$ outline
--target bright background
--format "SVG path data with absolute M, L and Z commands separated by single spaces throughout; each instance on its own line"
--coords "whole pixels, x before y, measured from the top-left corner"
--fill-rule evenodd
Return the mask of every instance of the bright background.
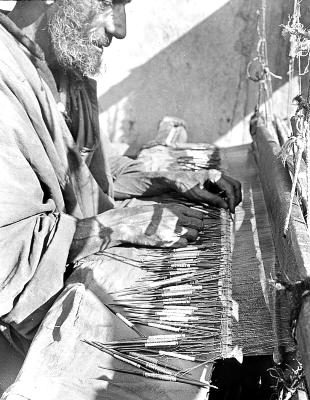
M 248 130 L 248 121 L 257 101 L 257 85 L 246 78 L 246 71 L 249 61 L 256 55 L 257 37 L 257 10 L 261 5 L 261 0 L 133 0 L 127 7 L 128 33 L 127 38 L 121 41 L 115 40 L 105 53 L 105 66 L 99 80 L 99 91 L 100 119 L 104 130 L 120 153 L 134 154 L 141 145 L 155 136 L 159 121 L 166 115 L 183 118 L 188 123 L 189 141 L 213 142 L 222 146 L 235 145 L 250 141 Z M 279 116 L 287 116 L 287 92 L 288 44 L 281 35 L 280 23 L 286 23 L 288 15 L 292 12 L 293 0 L 269 0 L 266 23 L 268 39 L 269 61 L 271 71 L 283 77 L 282 81 L 273 80 L 275 110 Z M 6 1 L 4 5 L 8 6 L 10 2 Z
M 100 82 L 100 92 L 101 122 L 112 141 L 117 144 L 118 149 L 132 154 L 144 143 L 155 136 L 159 120 L 166 115 L 176 116 L 185 119 L 188 125 L 190 140 L 216 143 L 222 146 L 236 145 L 250 141 L 248 122 L 257 100 L 257 84 L 248 80 L 246 74 L 247 65 L 252 58 L 256 56 L 257 36 L 257 11 L 261 6 L 261 0 L 216 0 L 134 0 L 127 6 L 128 22 L 128 35 L 124 41 L 115 41 L 106 52 L 106 71 Z M 277 113 L 286 117 L 287 107 L 287 44 L 281 34 L 280 24 L 286 22 L 294 1 L 270 0 L 267 11 L 267 26 L 270 67 L 273 72 L 283 76 L 282 81 L 274 81 L 274 102 Z

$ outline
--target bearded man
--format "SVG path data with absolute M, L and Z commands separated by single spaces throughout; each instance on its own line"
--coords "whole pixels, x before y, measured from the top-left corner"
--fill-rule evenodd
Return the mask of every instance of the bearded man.
M 126 22 L 125 5 L 130 1 L 70 0 L 20 0 L 8 17 L 0 16 L 0 105 L 0 142 L 1 150 L 0 202 L 2 211 L 0 218 L 0 320 L 7 338 L 25 353 L 43 318 L 45 319 L 29 352 L 18 381 L 9 389 L 4 398 L 53 399 L 145 398 L 154 392 L 154 388 L 130 381 L 123 385 L 124 378 L 112 380 L 117 384 L 109 384 L 108 379 L 99 380 L 98 355 L 90 351 L 80 339 L 86 336 L 99 339 L 105 335 L 111 337 L 111 316 L 104 306 L 103 292 L 107 287 L 115 289 L 120 281 L 128 283 L 137 272 L 131 268 L 111 262 L 111 254 L 123 259 L 123 249 L 84 263 L 85 258 L 103 250 L 124 244 L 169 247 L 180 247 L 196 239 L 202 225 L 203 213 L 182 206 L 145 203 L 130 207 L 115 206 L 115 201 L 158 194 L 170 191 L 178 192 L 197 202 L 205 202 L 234 211 L 241 200 L 240 183 L 213 170 L 196 173 L 174 172 L 163 174 L 145 172 L 142 165 L 125 157 L 108 158 L 100 135 L 95 81 L 89 78 L 100 70 L 103 48 L 109 46 L 113 37 L 120 39 L 126 37 Z M 203 185 L 210 180 L 225 194 L 227 200 L 205 190 Z M 166 388 L 157 398 L 168 398 Z M 52 336 L 41 335 L 42 329 L 49 330 Z M 106 365 L 106 358 L 100 354 L 99 359 Z

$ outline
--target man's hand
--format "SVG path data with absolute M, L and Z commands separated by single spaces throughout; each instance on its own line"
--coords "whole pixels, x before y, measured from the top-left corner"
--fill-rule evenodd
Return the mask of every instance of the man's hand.
M 179 171 L 175 172 L 171 177 L 172 183 L 176 191 L 182 194 L 189 199 L 196 202 L 205 203 L 221 208 L 227 209 L 234 214 L 235 210 L 235 207 L 242 201 L 241 186 L 240 182 L 223 174 L 217 170 L 212 169 L 210 170 L 203 170 L 195 172 Z
M 130 164 L 119 174 L 114 182 L 114 192 L 116 200 L 122 200 L 137 197 L 157 197 L 165 193 L 178 192 L 192 201 L 200 203 L 206 203 L 221 208 L 229 209 L 233 214 L 236 206 L 240 203 L 242 198 L 241 191 L 241 186 L 238 181 L 225 175 L 220 171 L 215 169 L 194 171 L 188 171 L 172 169 L 160 171 L 143 171 L 143 165 L 135 163 L 134 165 Z M 114 165 L 121 164 L 121 161 L 116 161 Z M 125 165 L 129 161 L 126 159 Z M 120 160 L 124 159 L 121 156 Z
M 197 237 L 199 232 L 203 226 L 203 215 L 200 211 L 194 210 L 182 205 L 174 204 L 154 204 L 150 205 L 144 205 L 122 209 L 120 215 L 118 210 L 111 210 L 107 212 L 113 215 L 113 222 L 115 233 L 122 243 L 129 243 L 137 245 L 163 247 L 181 247 L 186 246 L 189 241 L 194 241 Z
M 197 210 L 193 210 L 183 205 L 171 204 L 166 205 L 160 204 L 149 204 L 135 207 L 121 208 L 112 209 L 97 216 L 78 221 L 75 235 L 72 244 L 69 256 L 69 261 L 75 261 L 88 255 L 110 247 L 126 243 L 136 245 L 159 247 L 182 247 L 195 240 L 203 226 L 203 213 Z

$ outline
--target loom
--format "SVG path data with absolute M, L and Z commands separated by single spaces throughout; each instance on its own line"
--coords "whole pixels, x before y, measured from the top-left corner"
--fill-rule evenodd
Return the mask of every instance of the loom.
M 273 355 L 278 362 L 287 353 L 296 351 L 291 329 L 292 303 L 291 295 L 283 290 L 277 291 L 275 282 L 280 275 L 290 282 L 300 281 L 306 278 L 309 258 L 309 239 L 306 225 L 299 202 L 295 196 L 290 222 L 286 235 L 284 235 L 285 225 L 290 202 L 292 182 L 288 171 L 283 165 L 279 157 L 281 148 L 277 137 L 265 125 L 262 120 L 253 118 L 251 128 L 253 143 L 232 148 L 220 149 L 204 144 L 183 144 L 173 148 L 159 145 L 151 150 L 147 148 L 140 153 L 141 160 L 147 164 L 152 171 L 174 167 L 180 162 L 182 168 L 197 169 L 220 163 L 221 169 L 241 179 L 243 190 L 243 204 L 237 208 L 232 233 L 229 229 L 222 238 L 222 242 L 227 241 L 222 251 L 230 262 L 227 279 L 231 279 L 232 296 L 230 298 L 230 311 L 224 315 L 230 320 L 229 325 L 231 340 L 229 344 L 231 351 L 237 348 L 242 349 L 243 355 Z M 303 361 L 307 382 L 309 381 L 309 339 L 306 320 L 307 311 L 309 306 L 305 296 L 298 318 L 296 337 L 300 354 Z M 232 352 L 221 353 L 221 357 L 238 356 Z M 130 317 L 135 308 L 124 307 Z M 227 218 L 221 221 L 219 217 L 218 222 L 227 226 Z M 134 323 L 141 323 L 141 319 L 135 318 Z M 231 249 L 231 256 L 227 255 Z M 218 358 L 215 352 L 214 359 Z
M 86 274 L 94 262 L 101 263 L 103 269 L 92 271 L 87 290 L 95 295 L 94 307 L 107 303 L 101 321 L 107 321 L 98 332 L 98 339 L 82 336 L 84 331 L 74 331 L 80 338 L 72 350 L 84 358 L 91 350 L 98 358 L 94 370 L 101 368 L 108 377 L 111 372 L 105 356 L 125 360 L 112 369 L 117 374 L 116 387 L 119 381 L 131 386 L 138 378 L 143 379 L 144 393 L 155 389 L 160 393 L 169 393 L 170 398 L 177 398 L 180 389 L 178 385 L 186 385 L 185 392 L 188 399 L 196 398 L 197 390 L 208 392 L 212 381 L 211 376 L 214 362 L 219 359 L 233 357 L 242 362 L 242 356 L 271 355 L 278 349 L 284 349 L 286 353 L 295 350 L 295 344 L 291 337 L 289 300 L 285 290 L 276 291 L 274 282 L 280 271 L 289 282 L 301 281 L 307 276 L 309 254 L 308 235 L 305 222 L 297 198 L 293 204 L 291 219 L 285 238 L 283 234 L 290 199 L 291 179 L 278 156 L 280 147 L 276 139 L 259 119 L 252 122 L 253 144 L 224 149 L 218 149 L 212 145 L 183 143 L 176 148 L 161 145 L 143 150 L 139 159 L 148 163 L 150 169 L 175 167 L 195 169 L 212 166 L 217 166 L 240 180 L 243 188 L 243 202 L 237 209 L 233 222 L 227 212 L 199 206 L 206 214 L 205 227 L 198 242 L 179 251 L 141 249 L 115 248 L 83 260 L 80 274 Z M 305 296 L 297 324 L 296 335 L 307 379 L 309 379 L 307 318 L 309 299 Z M 36 357 L 54 341 L 49 323 L 42 325 L 38 338 L 34 340 L 29 357 Z M 56 344 L 70 352 L 72 344 L 72 327 L 68 324 L 61 328 L 62 341 Z M 24 376 L 32 375 L 31 362 L 23 366 Z M 199 388 L 198 380 L 206 365 L 205 384 Z M 90 325 L 96 323 L 91 314 L 86 319 Z M 133 363 L 144 366 L 139 373 Z M 197 276 L 202 276 L 202 281 L 197 280 Z M 177 199 L 189 205 L 184 199 Z M 126 323 L 118 317 L 125 317 Z M 162 201 L 172 201 L 169 197 Z M 132 323 L 136 330 L 128 325 Z
M 137 249 L 139 256 L 127 261 L 138 266 L 143 272 L 131 285 L 120 290 L 109 293 L 109 306 L 112 312 L 117 312 L 139 330 L 140 335 L 132 340 L 109 341 L 90 344 L 104 351 L 116 351 L 125 356 L 135 353 L 137 357 L 154 355 L 170 360 L 181 359 L 195 362 L 198 366 L 207 363 L 211 375 L 213 362 L 220 359 L 233 357 L 242 362 L 242 356 L 273 355 L 279 359 L 278 348 L 290 353 L 295 350 L 289 324 L 290 312 L 286 292 L 276 292 L 274 282 L 283 264 L 292 263 L 300 246 L 300 229 L 292 247 L 292 230 L 296 221 L 292 221 L 286 238 L 280 238 L 280 242 L 285 241 L 279 249 L 277 241 L 272 238 L 284 229 L 278 226 L 288 207 L 287 198 L 290 188 L 290 179 L 277 155 L 280 148 L 263 124 L 252 129 L 254 144 L 225 149 L 219 149 L 212 145 L 183 143 L 174 148 L 160 145 L 142 150 L 139 157 L 152 171 L 173 168 L 199 169 L 217 166 L 240 179 L 243 186 L 243 204 L 237 208 L 233 223 L 227 212 L 191 204 L 184 199 L 166 196 L 161 201 L 177 201 L 202 209 L 206 214 L 205 227 L 195 244 L 176 251 L 159 249 Z M 106 250 L 105 255 L 117 259 L 117 255 Z M 293 214 L 299 211 L 297 203 Z M 300 215 L 298 224 L 303 223 Z
M 165 380 L 172 385 L 177 381 L 177 377 L 189 385 L 209 389 L 210 383 L 199 383 L 198 378 L 188 373 L 200 366 L 208 365 L 206 379 L 210 381 L 213 362 L 222 358 L 234 357 L 242 362 L 242 356 L 273 355 L 277 361 L 297 348 L 292 336 L 292 314 L 295 326 L 293 331 L 303 366 L 308 386 L 310 385 L 310 332 L 309 327 L 310 300 L 307 296 L 309 288 L 303 284 L 309 275 L 310 247 L 307 225 L 297 196 L 292 197 L 292 180 L 289 172 L 283 165 L 279 157 L 283 140 L 283 127 L 280 121 L 276 120 L 277 135 L 270 120 L 272 112 L 268 90 L 270 90 L 271 75 L 264 76 L 264 67 L 258 80 L 260 86 L 259 105 L 266 107 L 265 123 L 259 118 L 253 118 L 251 128 L 253 143 L 232 148 L 219 149 L 212 145 L 203 144 L 178 143 L 170 134 L 168 146 L 154 143 L 140 153 L 139 157 L 149 170 L 176 168 L 195 170 L 202 168 L 220 168 L 241 181 L 243 189 L 243 202 L 237 209 L 233 222 L 225 211 L 218 211 L 208 207 L 200 207 L 206 214 L 205 227 L 197 243 L 179 251 L 135 249 L 131 258 L 125 250 L 124 256 L 113 251 L 107 251 L 99 256 L 89 257 L 84 263 L 84 268 L 99 257 L 106 263 L 126 262 L 129 272 L 121 271 L 125 277 L 117 291 L 106 277 L 107 295 L 102 297 L 108 306 L 107 313 L 113 314 L 128 328 L 123 336 L 113 340 L 106 335 L 106 340 L 99 342 L 86 337 L 83 343 L 133 366 L 142 370 L 113 370 L 139 375 L 151 379 Z M 266 67 L 266 57 L 265 38 L 261 38 L 263 44 L 259 50 L 259 62 Z M 50 335 L 49 327 L 43 325 L 40 335 L 41 339 Z M 181 199 L 166 197 L 163 201 L 177 200 L 193 207 L 198 207 Z M 296 294 L 294 283 L 300 284 L 301 290 Z M 195 392 L 187 395 L 189 399 L 196 397 Z M 291 172 L 296 167 L 291 159 Z M 253 74 L 249 65 L 248 74 Z M 161 141 L 165 138 L 161 130 Z M 101 365 L 107 372 L 109 367 Z M 62 329 L 70 330 L 70 326 Z

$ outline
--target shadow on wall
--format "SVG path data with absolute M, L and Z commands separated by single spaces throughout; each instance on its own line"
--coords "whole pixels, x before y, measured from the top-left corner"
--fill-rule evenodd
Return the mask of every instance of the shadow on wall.
M 258 39 L 256 30 L 257 18 L 256 12 L 262 1 L 232 0 L 144 64 L 132 70 L 129 76 L 118 84 L 112 87 L 99 98 L 100 113 L 106 113 L 106 128 L 112 142 L 121 136 L 121 141 L 130 145 L 127 154 L 134 155 L 142 144 L 154 137 L 157 130 L 158 122 L 167 114 L 185 119 L 189 129 L 189 140 L 195 141 L 214 142 L 229 132 L 247 116 L 252 113 L 257 100 L 257 85 L 246 78 L 247 63 L 256 55 L 256 47 Z M 279 25 L 286 21 L 292 5 L 282 0 L 272 0 L 267 11 L 268 19 L 267 23 L 270 66 L 273 72 L 284 77 L 280 83 L 276 81 L 274 87 L 275 91 L 287 81 L 287 43 L 283 39 Z M 245 129 L 238 130 L 238 135 L 231 138 L 235 142 L 230 144 L 238 144 L 249 141 L 247 120 Z M 117 129 L 121 129 L 121 135 L 115 133 Z

